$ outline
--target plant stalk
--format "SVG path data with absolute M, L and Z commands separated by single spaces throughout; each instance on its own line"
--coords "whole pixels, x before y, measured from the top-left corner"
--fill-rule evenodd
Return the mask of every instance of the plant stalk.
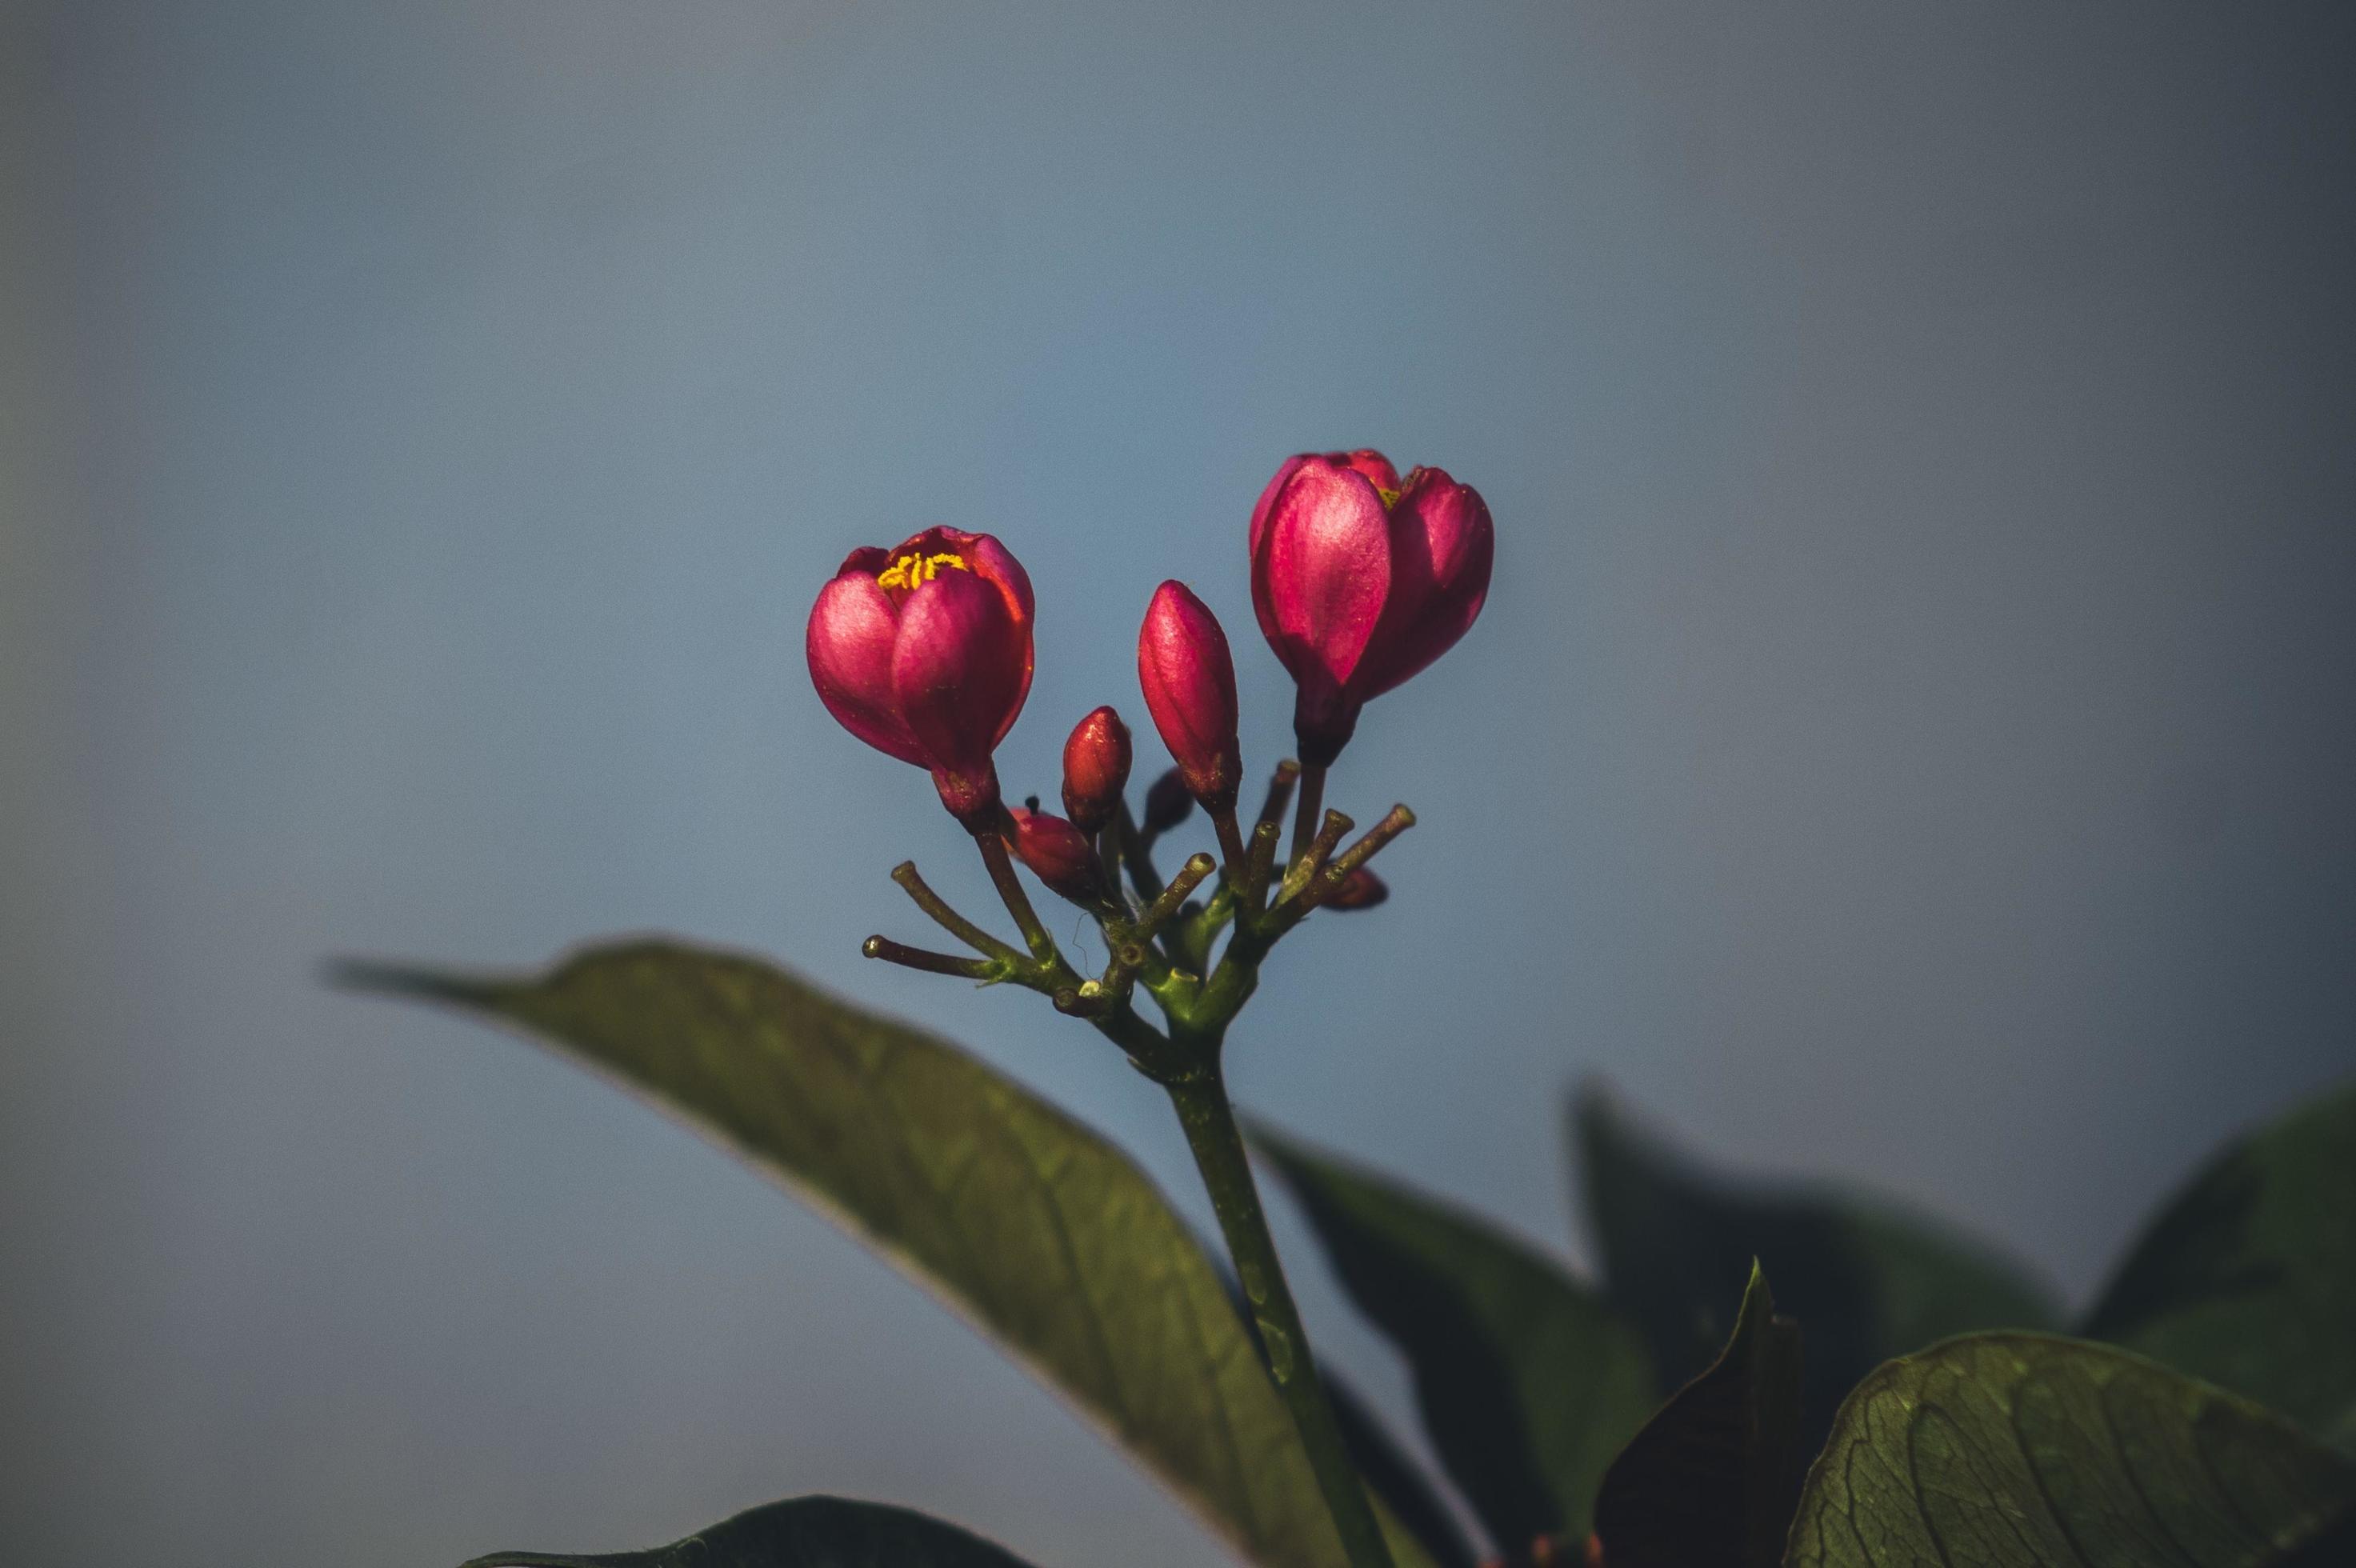
M 1010 914 L 1013 917 L 1033 958 L 1043 964 L 1061 965 L 1054 942 L 1033 909 L 1012 868 L 1010 854 L 1003 839 L 994 832 L 977 835 L 975 841 L 994 885 Z
M 1205 1043 L 1203 1069 L 1166 1086 L 1201 1174 L 1260 1337 L 1266 1365 L 1294 1422 L 1352 1568 L 1392 1568 L 1391 1554 L 1355 1465 L 1350 1457 L 1312 1357 L 1304 1329 L 1284 1277 L 1216 1059 L 1217 1041 Z
M 1110 831 L 1116 837 L 1131 882 L 1141 900 L 1150 904 L 1162 890 L 1164 885 L 1152 865 L 1151 843 L 1143 833 L 1124 799 L 1118 806 L 1115 822 Z
M 1324 766 L 1305 764 L 1301 767 L 1296 800 L 1293 836 L 1289 865 L 1298 861 L 1304 855 L 1320 822 L 1327 770 Z

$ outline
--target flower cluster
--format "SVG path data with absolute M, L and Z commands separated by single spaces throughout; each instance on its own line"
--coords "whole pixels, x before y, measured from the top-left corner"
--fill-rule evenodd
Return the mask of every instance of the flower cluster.
M 1401 805 L 1345 850 L 1349 818 L 1321 810 L 1325 776 L 1353 735 L 1364 703 L 1415 676 L 1464 635 L 1485 601 L 1494 548 L 1490 516 L 1478 492 L 1434 467 L 1400 474 L 1379 452 L 1295 456 L 1281 467 L 1258 499 L 1248 530 L 1251 596 L 1260 629 L 1294 682 L 1299 760 L 1280 763 L 1261 812 L 1248 832 L 1236 814 L 1242 777 L 1237 677 L 1226 637 L 1214 614 L 1183 583 L 1165 581 L 1151 597 L 1139 633 L 1137 671 L 1147 710 L 1175 766 L 1146 793 L 1141 822 L 1127 807 L 1132 738 L 1112 706 L 1097 707 L 1075 725 L 1063 751 L 1062 816 L 1003 802 L 993 756 L 1026 701 L 1033 668 L 1033 591 L 1021 564 L 992 536 L 934 527 L 892 550 L 856 549 L 818 596 L 806 633 L 810 676 L 826 708 L 860 740 L 929 772 L 944 806 L 974 837 L 1029 951 L 999 940 L 953 911 L 905 864 L 894 874 L 923 909 L 980 956 L 968 959 L 870 938 L 867 952 L 914 967 L 1042 989 L 1064 1010 L 1092 1018 L 1151 1071 L 1185 1067 L 1188 1046 L 1214 1049 L 1273 941 L 1313 909 L 1366 909 L 1388 895 L 1365 862 L 1414 819 Z M 1083 980 L 1056 950 L 1013 873 L 1010 857 L 1098 921 L 1112 956 L 1102 975 Z M 1220 856 L 1195 854 L 1166 883 L 1153 866 L 1153 845 L 1199 805 L 1216 830 Z M 1166 1037 L 1134 1015 L 1130 997 L 1139 984 L 1155 997 L 1170 1026 Z M 1275 847 L 1296 788 L 1300 800 L 1290 852 L 1279 876 Z M 1215 869 L 1220 880 L 1205 898 L 1194 897 Z M 1217 965 L 1212 950 L 1233 929 Z

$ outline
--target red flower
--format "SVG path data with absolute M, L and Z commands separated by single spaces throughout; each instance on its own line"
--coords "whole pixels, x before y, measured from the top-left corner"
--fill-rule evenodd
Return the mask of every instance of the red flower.
M 1048 887 L 1067 899 L 1085 904 L 1098 903 L 1103 897 L 1102 865 L 1091 843 L 1073 823 L 1055 815 L 1014 806 L 1008 811 L 1012 828 L 1006 836 L 1016 856 Z
M 1139 645 L 1140 678 L 1149 710 L 1188 790 L 1207 810 L 1217 811 L 1233 806 L 1241 776 L 1237 690 L 1229 647 L 1215 617 L 1184 585 L 1168 580 L 1155 592 L 1141 628 Z
M 1113 708 L 1108 705 L 1094 709 L 1075 726 L 1064 747 L 1062 798 L 1073 825 L 1084 833 L 1097 833 L 1111 822 L 1119 808 L 1131 767 L 1132 750 L 1130 733 Z
M 1455 643 L 1479 616 L 1490 580 L 1494 546 L 1490 513 L 1477 492 L 1439 469 L 1418 467 L 1402 481 L 1381 453 L 1364 451 L 1294 456 L 1280 468 L 1258 502 L 1249 532 L 1254 606 L 1263 632 L 1297 684 L 1295 726 L 1304 764 L 1328 766 L 1350 738 L 1363 703 L 1409 680 Z
M 812 680 L 824 705 L 851 733 L 881 751 L 929 770 L 946 807 L 973 832 L 995 830 L 1001 801 L 991 754 L 1022 711 L 1033 674 L 1033 594 L 1023 567 L 993 537 L 935 527 L 888 552 L 870 547 L 853 551 L 818 597 L 808 624 L 806 650 Z

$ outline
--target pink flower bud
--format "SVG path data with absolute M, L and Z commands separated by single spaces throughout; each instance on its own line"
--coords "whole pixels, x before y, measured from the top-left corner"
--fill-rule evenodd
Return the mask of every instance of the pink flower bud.
M 1387 885 L 1368 867 L 1361 865 L 1351 872 L 1343 881 L 1340 886 L 1319 900 L 1319 908 L 1335 910 L 1361 910 L 1375 908 L 1387 900 L 1389 895 Z
M 1185 585 L 1171 580 L 1156 590 L 1141 627 L 1139 646 L 1140 678 L 1150 713 L 1190 792 L 1209 811 L 1223 811 L 1234 805 L 1241 777 L 1237 688 L 1228 644 L 1215 617 Z
M 1006 837 L 1014 854 L 1047 887 L 1068 899 L 1084 904 L 1098 902 L 1103 897 L 1102 865 L 1089 839 L 1066 819 L 1023 807 L 1013 807 L 1006 812 L 1013 826 Z
M 1110 822 L 1118 811 L 1130 769 L 1132 750 L 1130 733 L 1113 708 L 1108 705 L 1094 709 L 1075 726 L 1064 747 L 1062 798 L 1073 825 L 1084 833 L 1095 834 Z
M 944 804 L 971 832 L 992 831 L 1001 802 L 992 754 L 1022 710 L 1033 675 L 1033 595 L 1023 568 L 993 537 L 936 527 L 891 550 L 854 550 L 819 595 L 807 625 L 806 651 L 813 683 L 829 712 L 856 736 L 886 754 L 930 770 Z
M 1295 726 L 1304 764 L 1328 766 L 1348 741 L 1364 703 L 1404 682 L 1451 647 L 1473 623 L 1484 602 L 1494 560 L 1491 516 L 1477 492 L 1437 468 L 1416 468 L 1401 482 L 1381 453 L 1365 451 L 1294 456 L 1279 470 L 1257 504 L 1250 529 L 1251 578 L 1256 616 L 1271 647 L 1297 682 Z

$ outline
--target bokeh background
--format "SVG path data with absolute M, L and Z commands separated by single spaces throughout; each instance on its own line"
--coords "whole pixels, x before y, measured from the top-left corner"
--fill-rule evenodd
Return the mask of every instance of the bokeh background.
M 1198 1213 L 1181 1143 L 1148 1085 L 1042 1004 L 862 963 L 862 936 L 926 929 L 884 875 L 905 854 L 975 908 L 986 887 L 922 777 L 837 732 L 809 691 L 798 644 L 809 600 L 846 549 L 942 521 L 1006 537 L 1039 587 L 1039 677 L 1001 764 L 1013 790 L 1045 789 L 1068 722 L 1106 699 L 1137 716 L 1131 639 L 1153 584 L 1186 578 L 1236 634 L 1256 767 L 1287 745 L 1287 692 L 1250 627 L 1242 533 L 1252 498 L 1289 451 L 1370 442 L 1478 484 L 1501 530 L 1491 608 L 1457 652 L 1368 713 L 1335 790 L 1363 818 L 1402 798 L 1423 822 L 1386 860 L 1394 903 L 1288 945 L 1232 1051 L 1239 1092 L 1266 1114 L 1418 1178 L 1577 1260 L 1559 1095 L 1587 1073 L 1730 1168 L 1863 1181 L 2010 1241 L 2079 1300 L 2158 1194 L 2220 1138 L 2356 1065 L 2356 50 L 2344 7 L 1511 3 L 1483 6 L 72 4 L 10 8 L 0 38 L 0 1546 L 13 1562 L 422 1564 L 512 1545 L 648 1544 L 768 1498 L 830 1488 L 958 1518 L 1045 1563 L 1208 1564 L 1218 1553 L 1171 1502 L 947 1314 L 743 1167 L 558 1059 L 461 1023 L 323 990 L 331 953 L 533 964 L 582 937 L 656 928 L 781 954 L 830 986 L 947 1031 L 1122 1141 Z M 1399 1413 L 1404 1379 L 1302 1250 L 1294 1267 L 1328 1352 Z

